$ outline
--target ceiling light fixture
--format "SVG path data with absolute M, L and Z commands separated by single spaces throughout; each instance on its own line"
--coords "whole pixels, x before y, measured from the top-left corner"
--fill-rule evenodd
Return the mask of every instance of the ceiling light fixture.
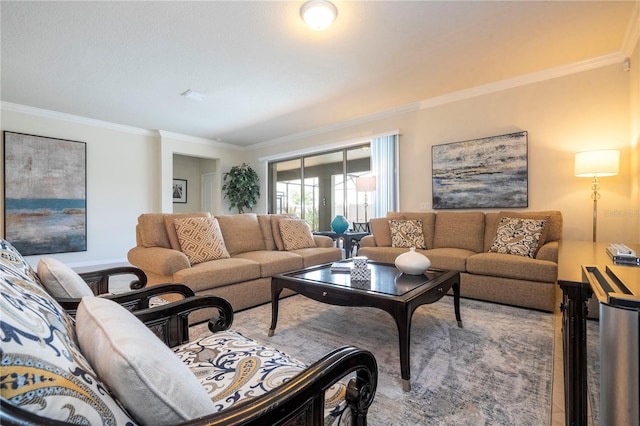
M 316 31 L 322 31 L 326 29 L 330 26 L 337 16 L 337 9 L 334 4 L 326 0 L 309 0 L 301 6 L 300 13 L 301 17 L 310 28 Z

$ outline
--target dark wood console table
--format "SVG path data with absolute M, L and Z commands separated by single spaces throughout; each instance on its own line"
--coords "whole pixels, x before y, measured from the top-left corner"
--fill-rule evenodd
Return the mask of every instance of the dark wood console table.
M 640 267 L 620 265 L 616 265 L 605 251 L 609 243 L 598 243 L 578 241 L 561 241 L 559 248 L 558 271 L 558 283 L 563 293 L 561 308 L 563 315 L 562 331 L 563 335 L 563 347 L 566 425 L 587 425 L 587 374 L 586 319 L 588 313 L 587 302 L 595 292 L 599 302 L 606 304 L 609 300 L 606 292 L 596 284 L 594 290 L 587 276 L 588 271 L 594 269 L 605 271 L 613 275 L 628 288 L 633 297 L 640 297 Z M 626 244 L 640 254 L 640 244 Z

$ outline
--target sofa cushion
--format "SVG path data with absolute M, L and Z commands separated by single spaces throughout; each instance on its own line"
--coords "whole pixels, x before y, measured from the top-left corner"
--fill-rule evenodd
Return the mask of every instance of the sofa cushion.
M 303 268 L 303 260 L 300 255 L 296 254 L 293 252 L 270 250 L 272 251 L 263 250 L 259 251 L 253 251 L 239 254 L 234 257 L 250 260 L 259 264 L 261 277 L 270 277 L 276 274 L 287 272 Z
M 271 222 L 271 214 L 258 214 L 257 216 L 260 226 L 266 250 L 276 250 L 276 247 L 273 235 L 272 227 Z
M 88 285 L 78 274 L 65 264 L 54 258 L 41 258 L 37 267 L 39 276 L 43 285 L 54 298 L 81 298 L 85 296 L 92 296 L 93 293 Z
M 306 221 L 299 219 L 285 219 L 279 221 L 280 229 L 280 234 L 283 242 L 283 246 L 286 251 L 301 249 L 306 248 L 316 247 L 311 231 Z
M 426 256 L 430 259 L 432 268 L 460 271 L 465 271 L 466 269 L 467 259 L 471 256 L 475 254 L 475 252 L 466 249 L 454 248 L 437 248 L 418 252 Z
M 432 212 L 388 212 L 387 217 L 391 219 L 419 220 L 422 221 L 423 232 L 425 247 L 428 249 L 433 248 L 433 240 L 435 223 L 436 213 Z
M 261 268 L 259 263 L 246 259 L 233 257 L 228 259 L 221 259 L 210 262 L 206 262 L 194 265 L 192 267 L 183 269 L 173 274 L 173 282 L 184 283 L 193 289 L 196 293 L 202 291 L 226 285 L 260 278 L 261 274 Z
M 392 245 L 390 229 L 389 223 L 389 219 L 385 217 L 386 218 L 373 218 L 369 221 L 371 232 L 372 233 L 377 247 L 391 247 Z
M 216 216 L 219 222 L 223 237 L 228 251 L 231 256 L 241 253 L 259 250 L 265 250 L 265 244 L 259 222 L 256 214 L 252 213 L 246 213 L 234 215 L 222 215 Z
M 402 220 L 392 219 L 388 221 L 391 235 L 392 247 L 407 248 L 413 247 L 422 249 L 426 248 L 424 240 L 424 237 L 421 220 Z
M 185 364 L 146 326 L 122 306 L 108 299 L 93 297 L 85 297 L 79 305 L 76 317 L 76 327 L 79 344 L 90 363 L 98 374 L 107 384 L 118 398 L 140 423 L 146 424 L 169 425 L 215 412 L 215 406 L 198 380 Z
M 208 261 L 226 258 L 230 257 L 225 244 L 217 219 L 213 218 L 183 218 L 174 220 L 174 224 L 181 248 L 181 250 L 189 259 L 191 265 Z
M 485 218 L 483 212 L 440 212 L 436 214 L 433 248 L 457 248 L 469 250 L 478 253 L 483 251 L 484 247 L 483 243 Z
M 467 272 L 473 274 L 541 282 L 555 283 L 557 279 L 557 263 L 550 261 L 532 259 L 528 257 L 496 253 L 481 253 L 472 255 L 467 259 L 466 268 Z
M 221 331 L 174 348 L 175 353 L 200 381 L 203 388 L 207 390 L 211 399 L 216 404 L 216 411 L 227 409 L 242 401 L 260 396 L 285 383 L 305 369 L 305 364 L 276 349 L 264 346 L 233 331 Z M 325 424 L 334 424 L 336 418 L 349 418 L 342 413 L 346 406 L 345 397 L 346 387 L 341 383 L 337 383 L 325 392 Z
M 156 247 L 171 248 L 171 246 L 164 223 L 164 214 L 160 213 L 148 213 L 140 215 L 138 218 L 137 231 L 140 237 L 138 244 L 144 247 Z
M 5 273 L 4 268 L 0 278 L 0 310 L 2 314 L 3 339 L 2 344 L 2 398 L 9 403 L 40 416 L 69 423 L 76 423 L 80 419 L 87 424 L 103 425 L 110 424 L 135 424 L 133 420 L 112 397 L 106 385 L 100 380 L 78 347 L 71 317 L 64 310 L 38 283 Z
M 542 219 L 533 219 L 506 217 L 502 217 L 498 225 L 495 237 L 489 250 L 491 252 L 524 256 L 535 258 L 539 249 L 544 243 L 547 228 L 548 218 Z
M 280 221 L 290 219 L 298 219 L 297 215 L 293 214 L 271 214 L 270 216 L 271 220 L 272 234 L 275 246 L 279 251 L 285 250 L 284 245 L 280 231 Z
M 174 222 L 177 219 L 196 217 L 211 217 L 211 214 L 208 212 L 195 212 L 191 213 L 169 214 L 163 214 L 163 220 L 165 227 L 165 231 L 170 244 L 170 248 L 180 251 L 181 249 L 179 240 L 175 229 Z
M 342 259 L 342 253 L 341 249 L 333 247 L 318 247 L 314 248 L 307 248 L 295 250 L 291 252 L 301 257 L 303 261 L 303 268 L 336 261 Z

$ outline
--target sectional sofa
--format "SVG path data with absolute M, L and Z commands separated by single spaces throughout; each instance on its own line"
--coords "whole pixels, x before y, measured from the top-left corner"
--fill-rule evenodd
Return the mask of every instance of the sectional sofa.
M 153 213 L 139 215 L 136 230 L 136 246 L 128 252 L 128 261 L 147 273 L 148 285 L 171 282 L 185 284 L 193 289 L 196 295 L 214 295 L 227 299 L 236 311 L 262 304 L 271 300 L 270 283 L 273 275 L 341 259 L 341 250 L 333 246 L 333 239 L 323 236 L 314 236 L 305 222 L 292 215 L 258 214 L 219 215 L 214 217 L 205 212 L 185 214 L 173 214 Z
M 431 260 L 431 267 L 461 271 L 461 295 L 465 297 L 548 311 L 554 311 L 558 263 L 558 243 L 562 236 L 562 214 L 558 211 L 522 212 L 391 212 L 384 218 L 370 219 L 371 234 L 361 240 L 358 254 L 380 262 L 393 263 L 398 255 L 409 250 L 412 238 L 417 238 L 417 252 L 424 254 Z

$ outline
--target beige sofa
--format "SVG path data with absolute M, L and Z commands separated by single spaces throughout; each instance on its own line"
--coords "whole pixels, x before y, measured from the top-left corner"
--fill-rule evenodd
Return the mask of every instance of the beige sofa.
M 311 235 L 308 229 L 299 236 L 311 239 L 310 247 L 286 250 L 296 245 L 283 240 L 280 226 L 283 221 L 297 218 L 287 215 L 254 214 L 224 215 L 215 216 L 228 257 L 193 264 L 183 251 L 175 227 L 176 220 L 188 218 L 211 218 L 210 213 L 172 214 L 152 213 L 139 215 L 136 231 L 137 246 L 128 251 L 128 261 L 147 273 L 148 285 L 171 282 L 185 284 L 193 289 L 196 295 L 214 295 L 227 299 L 236 311 L 262 304 L 271 300 L 270 283 L 273 275 L 341 259 L 341 250 L 333 246 L 333 240 L 328 237 Z
M 558 243 L 562 236 L 562 216 L 560 211 L 544 211 L 540 212 L 441 212 L 391 212 L 385 217 L 370 220 L 372 235 L 363 238 L 358 254 L 380 262 L 393 263 L 398 255 L 410 249 L 406 248 L 392 247 L 390 220 L 421 220 L 425 249 L 415 250 L 429 257 L 433 267 L 461 271 L 461 295 L 465 297 L 548 311 L 554 311 L 557 275 Z M 542 235 L 543 243 L 538 249 L 533 258 L 519 255 L 489 252 L 496 235 L 502 217 L 547 219 Z

